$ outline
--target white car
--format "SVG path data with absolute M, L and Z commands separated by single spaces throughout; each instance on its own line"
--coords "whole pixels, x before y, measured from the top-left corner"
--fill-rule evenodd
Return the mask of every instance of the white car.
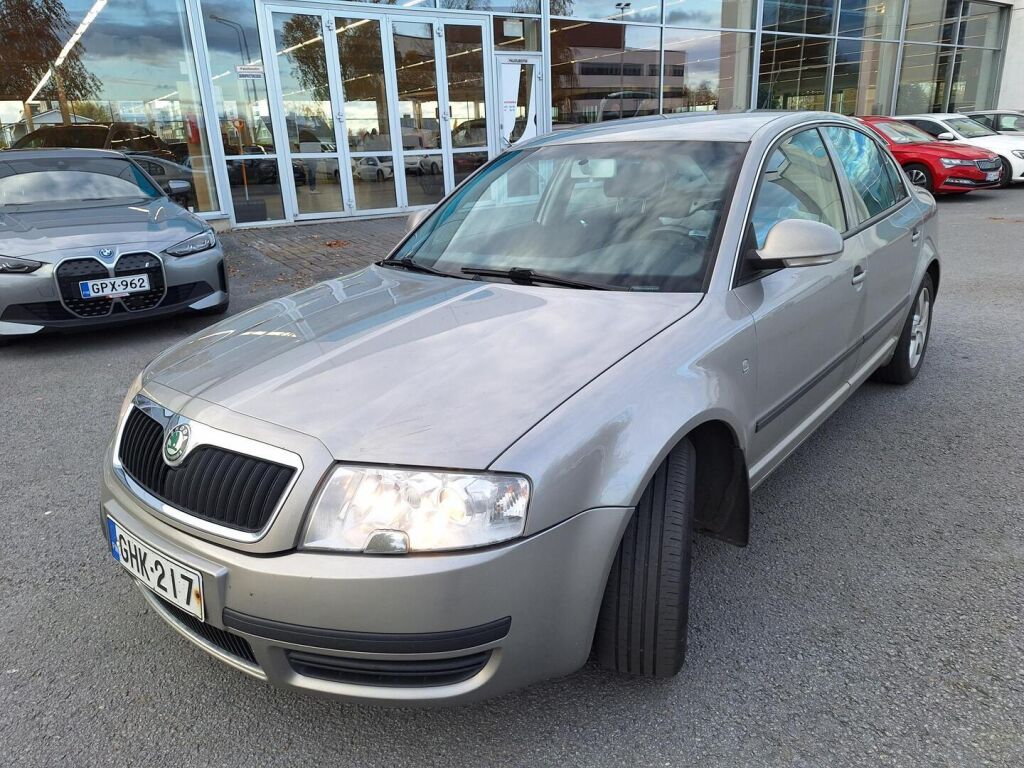
M 387 178 L 391 178 L 394 174 L 393 162 L 391 158 L 368 156 L 358 159 L 354 168 L 354 175 L 357 180 L 370 181 L 383 181 Z
M 956 141 L 975 146 L 997 153 L 1000 157 L 1003 165 L 1003 175 L 1000 186 L 1005 186 L 1011 182 L 1024 182 L 1024 136 L 1000 134 L 980 123 L 962 114 L 948 113 L 944 114 L 926 114 L 898 116 L 897 119 L 907 122 L 923 130 L 937 139 L 944 141 Z

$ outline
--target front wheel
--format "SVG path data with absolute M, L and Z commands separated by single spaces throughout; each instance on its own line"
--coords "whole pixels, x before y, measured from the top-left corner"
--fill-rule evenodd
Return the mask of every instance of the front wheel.
M 610 572 L 598 620 L 594 644 L 596 658 L 602 666 L 621 673 L 645 677 L 669 677 L 679 673 L 684 661 L 687 635 L 694 496 L 695 450 L 688 438 L 674 449 L 659 468 L 644 491 L 624 534 Z
M 934 183 L 930 172 L 928 168 L 921 164 L 914 163 L 903 166 L 911 183 L 930 192 L 934 193 Z
M 905 385 L 914 380 L 922 367 L 928 344 L 934 297 L 934 285 L 931 277 L 927 272 L 921 283 L 898 341 L 892 360 L 873 374 L 873 379 L 881 382 Z
M 999 188 L 1005 188 L 1011 183 L 1013 172 L 1012 166 L 1008 160 L 1004 158 L 1000 158 L 1002 168 L 999 183 Z

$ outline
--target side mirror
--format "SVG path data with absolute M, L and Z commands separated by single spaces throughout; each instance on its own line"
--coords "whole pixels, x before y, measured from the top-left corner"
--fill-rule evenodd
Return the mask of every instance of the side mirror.
M 431 208 L 424 208 L 410 213 L 407 219 L 407 231 L 410 232 L 417 228 L 430 214 L 433 210 L 432 206 Z
M 166 187 L 167 193 L 171 196 L 183 195 L 189 193 L 193 186 L 187 181 L 179 179 L 172 179 L 167 182 Z
M 786 219 L 777 223 L 769 230 L 763 247 L 756 252 L 759 262 L 780 263 L 786 267 L 796 267 L 813 266 L 831 263 L 839 257 L 843 251 L 844 245 L 842 237 L 836 229 L 826 224 L 814 221 L 797 219 Z
M 940 141 L 956 141 L 956 136 L 950 132 L 946 131 L 938 134 L 935 138 Z

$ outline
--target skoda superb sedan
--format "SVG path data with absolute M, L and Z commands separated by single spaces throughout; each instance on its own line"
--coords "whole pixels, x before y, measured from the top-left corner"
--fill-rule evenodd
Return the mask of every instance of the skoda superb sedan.
M 859 119 L 876 132 L 886 143 L 894 157 L 904 169 L 911 183 L 935 193 L 962 193 L 975 189 L 998 187 L 1003 173 L 1000 157 L 993 152 L 966 145 L 939 141 L 913 125 L 895 119 L 883 117 L 864 117 Z
M 1003 170 L 1000 181 L 1003 187 L 1015 182 L 1024 182 L 1024 136 L 1001 134 L 964 115 L 963 114 L 928 114 L 901 116 L 897 118 L 913 125 L 941 141 L 956 142 L 966 144 L 997 153 L 1000 158 Z
M 639 676 L 672 676 L 683 666 L 687 634 L 691 538 L 696 530 L 741 546 L 748 543 L 752 491 L 868 377 L 907 385 L 922 369 L 940 275 L 934 198 L 910 183 L 874 134 L 856 121 L 823 112 L 656 117 L 602 125 L 535 139 L 494 159 L 424 217 L 384 262 L 231 317 L 170 349 L 144 369 L 125 400 L 105 462 L 100 519 L 107 546 L 156 613 L 183 636 L 241 672 L 281 685 L 355 700 L 411 704 L 464 702 L 577 670 L 592 653 L 608 669 Z
M 168 195 L 188 192 L 188 182 L 170 181 L 167 193 L 134 160 L 114 151 L 51 149 L 47 150 L 14 150 L 0 153 L 0 344 L 8 337 L 24 337 L 46 331 L 101 326 L 183 312 L 222 313 L 228 308 L 228 287 L 220 244 L 210 226 L 169 199 Z

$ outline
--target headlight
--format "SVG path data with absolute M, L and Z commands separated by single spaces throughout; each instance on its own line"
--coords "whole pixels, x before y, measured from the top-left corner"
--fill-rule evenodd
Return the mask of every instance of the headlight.
M 1017 157 L 1023 159 L 1024 159 L 1024 150 L 1012 150 L 1012 154 Z
M 974 161 L 954 158 L 941 158 L 940 161 L 943 166 L 947 168 L 951 168 L 959 166 L 975 166 Z
M 207 230 L 166 249 L 167 253 L 174 256 L 186 256 L 213 248 L 217 242 L 216 237 L 212 230 Z
M 350 466 L 339 466 L 333 472 L 315 503 L 303 540 L 305 548 L 354 552 L 395 553 L 461 549 L 488 545 L 519 537 L 524 529 L 529 497 L 529 482 L 524 476 L 497 474 L 467 474 L 454 472 Z
M 36 261 L 4 256 L 0 256 L 0 274 L 25 274 L 33 272 L 40 268 L 42 264 Z

